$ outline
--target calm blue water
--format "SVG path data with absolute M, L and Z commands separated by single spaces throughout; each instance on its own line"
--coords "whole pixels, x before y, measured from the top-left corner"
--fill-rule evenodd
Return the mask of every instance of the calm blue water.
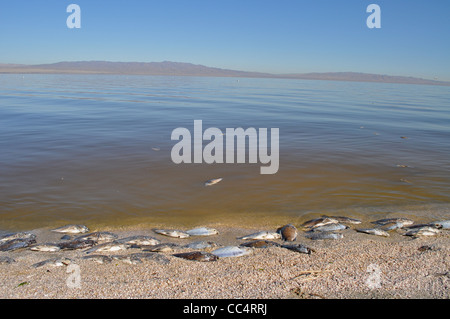
M 321 213 L 344 213 L 359 217 L 392 214 L 410 215 L 419 219 L 450 217 L 450 91 L 448 87 L 394 84 L 268 79 L 142 76 L 76 75 L 0 75 L 0 229 L 20 229 L 58 225 L 64 221 L 100 225 L 176 224 L 186 225 L 210 222 L 230 224 L 279 222 Z M 203 120 L 203 128 L 280 128 L 280 168 L 276 175 L 259 175 L 260 164 L 173 164 L 169 154 L 175 142 L 169 137 L 176 127 L 187 127 L 192 133 L 194 120 Z M 205 188 L 202 182 L 217 177 L 225 178 L 220 184 Z

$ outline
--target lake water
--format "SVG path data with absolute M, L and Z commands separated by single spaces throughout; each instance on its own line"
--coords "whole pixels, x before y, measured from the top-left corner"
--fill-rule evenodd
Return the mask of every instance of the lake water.
M 84 75 L 0 75 L 0 229 L 17 230 L 59 226 L 66 223 L 81 223 L 93 227 L 111 226 L 162 225 L 181 227 L 212 224 L 239 225 L 263 225 L 289 222 L 298 223 L 321 214 L 339 214 L 366 219 L 388 216 L 405 216 L 418 220 L 450 218 L 450 92 L 449 87 L 394 84 L 271 79 L 187 77 Z M 174 128 L 185 127 L 193 132 L 194 120 L 203 120 L 203 128 L 279 128 L 280 152 L 278 174 L 260 175 L 261 164 L 173 164 L 170 151 L 177 142 L 170 139 Z M 206 180 L 222 177 L 222 182 L 210 187 L 203 186 Z

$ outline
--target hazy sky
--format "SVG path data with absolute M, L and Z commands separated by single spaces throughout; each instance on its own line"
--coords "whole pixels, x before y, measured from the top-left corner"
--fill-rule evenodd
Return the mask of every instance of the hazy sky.
M 12 1 L 0 0 L 0 63 L 18 63 L 31 64 L 86 60 L 137 61 L 141 62 L 166 61 L 187 62 L 232 69 L 278 73 L 328 72 L 348 71 L 414 76 L 450 81 L 450 0 L 371 1 L 357 0 L 338 1 L 334 0 L 271 0 L 109 0 L 16 0 Z M 371 2 L 381 6 L 381 29 L 369 29 L 366 24 L 367 14 L 366 9 Z M 71 2 L 81 7 L 81 29 L 69 29 L 66 24 L 67 14 L 66 9 Z

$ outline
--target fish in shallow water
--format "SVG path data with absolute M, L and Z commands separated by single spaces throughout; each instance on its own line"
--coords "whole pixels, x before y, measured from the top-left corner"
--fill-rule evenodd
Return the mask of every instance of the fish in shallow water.
M 219 258 L 230 257 L 237 257 L 247 255 L 252 253 L 252 251 L 250 248 L 234 246 L 226 246 L 228 247 L 219 248 L 215 250 L 214 249 L 211 253 L 219 257 Z
M 315 251 L 314 250 L 308 247 L 301 244 L 298 244 L 294 245 L 281 245 L 282 248 L 285 248 L 294 251 L 306 254 L 312 254 L 310 253 Z
M 60 258 L 53 258 L 36 263 L 31 266 L 34 268 L 38 268 L 44 266 L 50 266 L 57 267 L 66 266 L 74 262 L 72 261 L 74 260 L 64 257 Z
M 14 239 L 1 243 L 0 246 L 0 251 L 13 251 L 18 249 L 30 247 L 32 245 L 36 243 L 36 240 L 33 238 L 24 239 L 20 238 L 16 238 L 18 239 Z
M 205 182 L 204 185 L 207 186 L 211 186 L 216 184 L 222 181 L 224 179 L 222 178 L 215 178 L 217 179 L 212 179 Z
M 359 232 L 374 235 L 386 237 L 387 237 L 391 236 L 384 230 L 377 228 L 368 228 L 364 229 L 356 229 L 357 232 Z
M 60 250 L 61 250 L 59 244 L 51 243 L 44 243 L 42 244 L 38 244 L 30 247 L 30 250 L 34 251 L 47 252 L 56 252 Z
M 120 239 L 115 240 L 115 242 L 119 243 L 130 244 L 128 245 L 148 246 L 160 244 L 159 240 L 150 236 L 140 235 L 135 235 L 137 236 L 132 236 Z
M 290 224 L 288 224 L 284 226 L 277 229 L 277 234 L 278 232 L 281 236 L 282 240 L 287 241 L 295 241 L 297 237 L 298 233 L 297 229 L 294 225 Z
M 281 234 L 276 232 L 261 231 L 259 232 L 248 235 L 243 236 L 241 237 L 236 238 L 246 240 L 251 239 L 255 240 L 264 239 L 279 239 L 281 238 Z
M 343 234 L 339 233 L 327 232 L 307 232 L 305 235 L 305 237 L 310 239 L 313 240 L 322 240 L 329 239 L 334 240 L 343 238 Z
M 6 234 L 0 237 L 0 244 L 14 239 L 36 239 L 36 235 L 32 233 L 28 232 L 19 232 L 15 233 L 12 233 Z
M 97 245 L 85 251 L 88 254 L 94 252 L 113 252 L 127 249 L 128 247 L 128 245 L 126 244 L 113 242 L 109 242 L 103 244 Z
M 173 255 L 173 256 L 185 259 L 203 262 L 207 262 L 214 261 L 218 260 L 220 258 L 218 256 L 211 253 L 200 251 L 193 251 L 195 252 L 178 253 Z
M 61 233 L 67 233 L 74 234 L 85 233 L 89 231 L 88 227 L 87 227 L 83 225 L 66 225 L 55 229 L 53 229 L 50 231 Z
M 155 231 L 156 233 L 170 237 L 179 238 L 188 238 L 190 235 L 187 233 L 183 231 L 177 230 L 158 229 L 154 229 L 154 233 Z
M 215 235 L 219 233 L 216 229 L 211 228 L 207 227 L 201 227 L 189 230 L 188 230 L 185 232 L 191 236 L 206 236 Z

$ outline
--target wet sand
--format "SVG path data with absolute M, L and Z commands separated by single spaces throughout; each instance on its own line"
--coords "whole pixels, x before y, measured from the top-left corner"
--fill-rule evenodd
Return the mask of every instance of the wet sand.
M 111 298 L 156 299 L 227 299 L 244 298 L 268 299 L 323 298 L 327 299 L 376 298 L 420 298 L 449 299 L 450 231 L 442 230 L 439 236 L 413 239 L 394 231 L 390 232 L 391 236 L 386 238 L 356 232 L 353 228 L 364 228 L 369 223 L 353 226 L 343 231 L 344 239 L 315 241 L 305 238 L 302 230 L 294 243 L 301 243 L 313 249 L 313 253 L 309 255 L 298 253 L 281 247 L 257 248 L 248 256 L 223 258 L 213 262 L 190 261 L 172 256 L 173 253 L 154 253 L 164 255 L 166 259 L 143 260 L 138 264 L 130 264 L 117 260 L 103 264 L 80 258 L 87 255 L 84 251 L 37 252 L 24 249 L 11 252 L 0 252 L 0 257 L 7 256 L 16 260 L 11 264 L 0 264 L 0 298 L 53 299 L 107 299 Z M 220 245 L 235 245 L 245 242 L 235 238 L 261 230 L 274 231 L 277 227 L 261 229 L 230 228 L 222 225 L 206 225 L 215 228 L 221 233 L 213 236 L 203 237 L 196 236 L 185 239 L 170 238 L 154 233 L 151 228 L 127 229 L 101 229 L 101 231 L 113 231 L 121 238 L 135 234 L 152 236 L 164 242 L 184 244 L 200 240 L 212 241 Z M 73 259 L 78 270 L 69 266 L 32 268 L 33 264 L 47 259 L 63 256 Z M 62 235 L 50 232 L 47 228 L 32 231 L 37 235 L 37 243 L 59 241 Z M 132 248 L 124 251 L 101 254 L 110 255 L 140 253 L 142 249 Z M 74 277 L 79 269 L 79 277 Z M 272 241 L 283 243 L 280 239 Z M 426 250 L 418 248 L 428 246 Z

